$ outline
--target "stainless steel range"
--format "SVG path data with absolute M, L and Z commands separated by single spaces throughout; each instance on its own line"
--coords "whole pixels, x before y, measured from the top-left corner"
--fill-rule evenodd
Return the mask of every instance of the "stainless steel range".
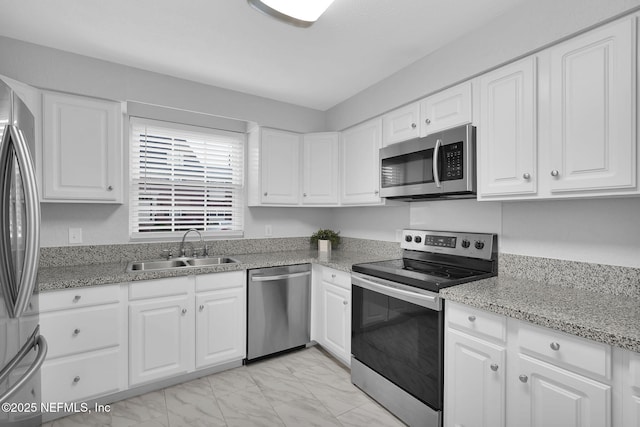
M 438 427 L 442 425 L 444 333 L 444 302 L 439 295 L 439 289 L 497 275 L 497 234 L 447 232 L 419 230 L 403 230 L 403 259 L 392 260 L 354 265 L 352 276 L 352 344 L 351 381 L 410 426 Z

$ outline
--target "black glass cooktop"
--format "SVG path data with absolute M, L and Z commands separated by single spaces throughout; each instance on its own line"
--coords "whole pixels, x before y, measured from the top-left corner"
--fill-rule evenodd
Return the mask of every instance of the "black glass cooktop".
M 353 265 L 352 270 L 355 272 L 385 279 L 400 283 L 425 289 L 436 292 L 441 288 L 455 285 L 492 276 L 494 274 L 462 267 L 430 262 L 417 261 L 409 259 L 396 259 L 390 260 Z

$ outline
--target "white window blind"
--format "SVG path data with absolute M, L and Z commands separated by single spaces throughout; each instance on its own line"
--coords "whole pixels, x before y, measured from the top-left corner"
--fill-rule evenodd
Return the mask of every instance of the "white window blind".
M 208 235 L 231 236 L 242 235 L 244 198 L 244 134 L 131 117 L 130 214 L 130 231 L 133 238 L 156 238 L 181 236 L 187 229 L 194 228 Z

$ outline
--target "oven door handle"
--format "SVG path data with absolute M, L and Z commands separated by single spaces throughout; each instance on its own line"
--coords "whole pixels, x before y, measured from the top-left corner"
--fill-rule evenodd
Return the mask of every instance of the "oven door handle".
M 438 311 L 442 310 L 441 300 L 439 296 L 422 294 L 424 293 L 408 291 L 394 286 L 377 283 L 359 276 L 352 275 L 352 285 L 361 287 L 369 290 L 375 292 L 407 302 L 409 302 L 423 307 Z

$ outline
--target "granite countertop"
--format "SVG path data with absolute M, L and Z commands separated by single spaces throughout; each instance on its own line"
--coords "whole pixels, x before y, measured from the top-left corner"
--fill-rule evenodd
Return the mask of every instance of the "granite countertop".
M 126 272 L 127 262 L 62 266 L 56 267 L 43 267 L 38 270 L 38 288 L 40 292 L 56 290 L 101 285 L 188 275 L 240 270 L 307 263 L 314 263 L 340 270 L 350 272 L 353 264 L 389 259 L 389 256 L 367 254 L 337 250 L 333 250 L 330 257 L 320 255 L 316 250 L 288 251 L 232 255 L 225 255 L 236 259 L 240 262 L 212 266 L 163 270 L 131 272 Z
M 640 302 L 638 298 L 620 296 L 573 288 L 557 286 L 535 281 L 505 276 L 500 276 L 443 289 L 440 294 L 446 299 L 550 328 L 592 340 L 634 351 L 640 353 Z

